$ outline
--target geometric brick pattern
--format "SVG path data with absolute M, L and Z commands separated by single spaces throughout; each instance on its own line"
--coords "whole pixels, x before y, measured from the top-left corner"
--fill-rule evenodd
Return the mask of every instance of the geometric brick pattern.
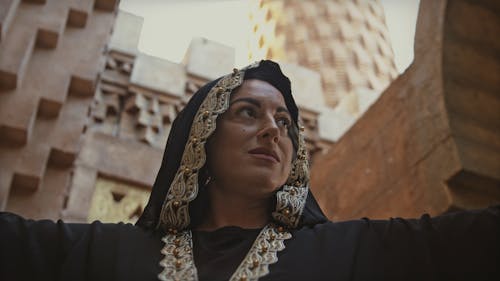
M 181 98 L 160 94 L 150 90 L 133 85 L 130 81 L 130 77 L 134 66 L 134 57 L 130 57 L 112 50 L 107 56 L 107 63 L 95 95 L 91 113 L 92 118 L 89 126 L 89 130 L 103 132 L 124 139 L 137 140 L 158 148 L 163 148 L 167 138 L 171 124 L 183 102 Z
M 334 107 L 346 96 L 355 94 L 358 90 L 363 88 L 378 91 L 382 91 L 397 75 L 396 69 L 387 29 L 385 25 L 385 18 L 382 6 L 378 1 L 349 1 L 333 0 L 327 1 L 313 0 L 268 1 L 264 0 L 252 10 L 251 17 L 253 24 L 253 39 L 250 43 L 250 59 L 261 57 L 275 59 L 297 64 L 319 72 L 322 78 L 323 90 L 327 104 Z M 354 109 L 353 116 L 357 113 Z
M 17 211 L 27 204 L 32 206 L 29 215 L 35 214 L 49 205 L 63 205 L 72 165 L 80 148 L 82 132 L 87 121 L 87 114 L 99 75 L 104 65 L 103 53 L 113 26 L 117 0 L 102 0 L 60 1 L 55 0 L 37 1 L 6 0 L 0 2 L 0 133 L 1 137 L 0 152 L 0 208 Z M 57 192 L 53 202 L 41 198 L 49 196 Z M 46 192 L 41 189 L 52 190 Z M 54 217 L 53 213 L 47 217 Z

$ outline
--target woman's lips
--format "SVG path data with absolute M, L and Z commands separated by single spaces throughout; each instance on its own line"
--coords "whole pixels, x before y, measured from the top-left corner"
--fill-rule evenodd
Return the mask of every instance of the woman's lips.
M 259 148 L 253 149 L 249 151 L 250 154 L 255 157 L 261 159 L 270 161 L 274 163 L 278 163 L 280 162 L 279 158 L 275 152 L 271 150 L 266 148 L 261 147 Z

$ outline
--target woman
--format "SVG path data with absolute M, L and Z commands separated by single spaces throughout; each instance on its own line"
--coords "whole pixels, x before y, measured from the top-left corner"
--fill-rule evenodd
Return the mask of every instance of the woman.
M 476 212 L 464 212 L 432 219 L 425 215 L 419 220 L 394 219 L 387 221 L 363 220 L 333 223 L 326 219 L 308 188 L 308 166 L 303 137 L 298 125 L 298 110 L 291 94 L 290 83 L 277 64 L 270 61 L 262 61 L 207 84 L 198 91 L 174 121 L 161 166 L 148 204 L 136 226 L 120 224 L 70 224 L 26 220 L 11 214 L 1 214 L 0 219 L 0 280 L 175 280 L 480 280 L 500 280 L 500 211 L 498 207 Z

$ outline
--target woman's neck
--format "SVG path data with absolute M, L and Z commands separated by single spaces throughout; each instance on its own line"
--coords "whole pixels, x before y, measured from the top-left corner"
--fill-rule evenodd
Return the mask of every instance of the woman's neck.
M 227 226 L 237 226 L 242 228 L 253 229 L 264 227 L 270 220 L 270 199 L 253 199 L 243 195 L 231 192 L 227 192 L 223 189 L 216 187 L 213 183 L 208 188 L 210 203 L 208 212 L 204 221 L 198 228 L 198 230 L 212 231 Z

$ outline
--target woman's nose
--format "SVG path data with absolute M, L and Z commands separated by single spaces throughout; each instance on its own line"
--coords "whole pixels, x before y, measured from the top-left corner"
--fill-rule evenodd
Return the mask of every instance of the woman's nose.
M 280 133 L 278 125 L 274 117 L 272 118 L 265 118 L 262 123 L 262 127 L 260 131 L 259 132 L 259 137 L 270 140 L 273 142 L 278 143 L 279 141 Z

